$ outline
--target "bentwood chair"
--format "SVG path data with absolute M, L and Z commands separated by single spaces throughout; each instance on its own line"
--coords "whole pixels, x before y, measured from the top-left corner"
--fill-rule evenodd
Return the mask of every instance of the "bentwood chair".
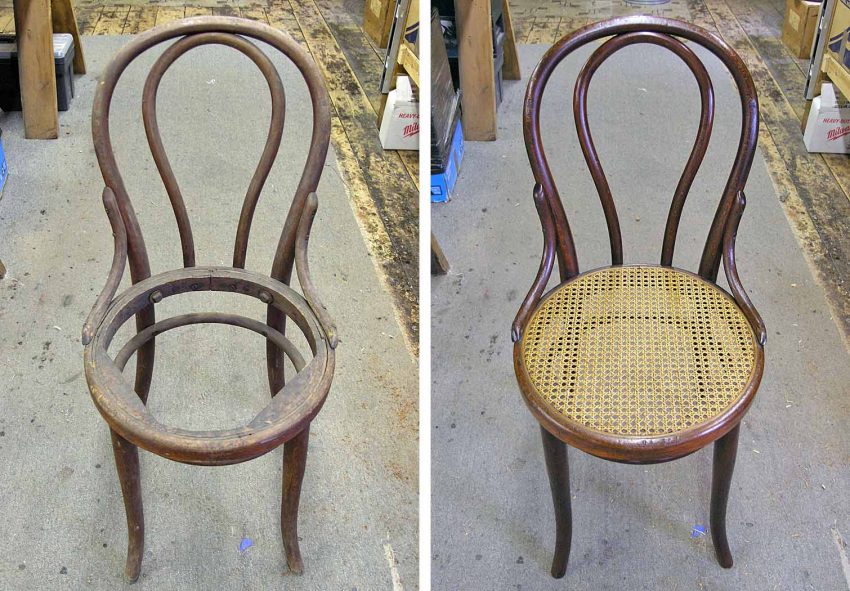
M 572 534 L 567 445 L 607 460 L 637 464 L 650 464 L 682 458 L 714 442 L 710 527 L 717 558 L 723 568 L 733 566 L 724 523 L 741 421 L 753 400 L 764 370 L 765 325 L 742 287 L 735 264 L 735 238 L 745 203 L 743 189 L 754 157 L 758 127 L 757 97 L 752 79 L 740 57 L 720 38 L 691 24 L 662 18 L 639 16 L 601 21 L 573 32 L 549 49 L 531 76 L 524 102 L 524 137 L 535 182 L 533 195 L 544 235 L 544 250 L 538 274 L 512 326 L 515 373 L 527 405 L 541 426 L 544 452 L 555 509 L 556 543 L 551 575 L 560 578 L 566 573 Z M 623 265 L 622 242 L 616 208 L 588 126 L 587 101 L 589 83 L 603 60 L 627 46 L 644 43 L 664 47 L 683 61 L 694 75 L 701 95 L 700 125 L 694 145 L 671 201 L 659 265 Z M 612 265 L 580 273 L 570 228 L 544 152 L 540 129 L 540 104 L 548 81 L 561 60 L 581 46 L 606 38 L 590 56 L 578 75 L 573 96 L 573 108 L 580 146 L 598 192 L 607 223 L 612 256 Z M 682 39 L 704 47 L 718 57 L 731 74 L 741 99 L 742 127 L 736 156 L 714 217 L 696 274 L 671 266 L 680 216 L 689 190 L 706 151 L 714 117 L 714 96 L 711 80 L 702 62 Z M 561 283 L 544 294 L 557 257 Z M 731 295 L 715 283 L 721 258 Z
M 336 331 L 312 284 L 306 251 L 317 202 L 315 193 L 328 150 L 330 122 L 328 97 L 321 73 L 306 51 L 289 36 L 264 24 L 229 17 L 196 17 L 154 28 L 136 37 L 115 55 L 98 84 L 92 114 L 94 145 L 105 185 L 102 198 L 114 235 L 114 256 L 107 280 L 83 328 L 85 374 L 94 403 L 110 427 L 116 464 L 125 504 L 129 537 L 125 574 L 130 581 L 138 579 L 143 554 L 144 529 L 138 447 L 174 461 L 199 465 L 228 465 L 254 459 L 284 444 L 281 529 L 286 558 L 291 572 L 304 572 L 297 534 L 297 512 L 306 462 L 310 424 L 326 400 L 334 372 Z M 191 48 L 211 44 L 228 46 L 247 56 L 264 74 L 271 96 L 271 123 L 263 152 L 246 194 L 237 226 L 232 267 L 196 265 L 192 230 L 181 193 L 164 150 L 157 123 L 156 101 L 159 82 L 172 63 Z M 246 425 L 224 430 L 192 431 L 162 424 L 145 408 L 154 368 L 155 336 L 174 328 L 201 323 L 214 323 L 243 327 L 267 338 L 267 372 L 272 395 L 269 404 Z M 117 82 L 132 60 L 156 44 L 177 38 L 154 62 L 143 88 L 142 116 L 150 148 L 176 217 L 184 267 L 151 276 L 145 242 L 113 153 L 109 124 L 110 107 Z M 272 61 L 250 40 L 265 42 L 292 60 L 306 82 L 313 108 L 311 147 L 279 240 L 270 275 L 245 270 L 246 251 L 253 214 L 261 191 L 279 150 L 284 124 L 284 88 Z M 156 321 L 154 309 L 163 299 L 195 291 L 229 292 L 254 298 L 268 305 L 266 323 L 234 314 L 211 312 L 190 313 Z M 107 350 L 120 327 L 135 315 L 137 332 L 112 359 Z M 311 349 L 306 358 L 286 335 L 286 319 L 292 319 Z M 131 385 L 121 372 L 134 353 L 136 357 L 135 384 Z M 133 286 L 115 296 L 128 260 Z M 297 371 L 290 381 L 284 381 L 284 354 Z M 303 296 L 289 286 L 294 265 Z

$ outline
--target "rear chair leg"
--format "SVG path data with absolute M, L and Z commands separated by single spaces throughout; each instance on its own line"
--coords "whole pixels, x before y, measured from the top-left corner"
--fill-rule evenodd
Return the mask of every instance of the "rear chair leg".
M 541 426 L 545 460 L 549 477 L 555 512 L 556 532 L 556 542 L 551 574 L 555 578 L 562 578 L 566 572 L 571 546 L 572 525 L 570 491 L 567 446 Z
M 136 446 L 120 436 L 115 431 L 111 431 L 113 450 L 119 479 L 124 500 L 128 531 L 128 549 L 125 570 L 126 579 L 130 582 L 135 582 L 139 577 L 144 547 L 144 523 L 138 451 Z
M 733 561 L 726 534 L 726 511 L 731 482 L 736 459 L 738 440 L 740 425 L 738 425 L 714 443 L 713 472 L 710 517 L 711 534 L 717 558 L 721 566 L 725 568 L 732 568 Z
M 299 575 L 303 573 L 303 564 L 298 541 L 297 526 L 299 502 L 303 478 L 305 471 L 309 437 L 309 425 L 292 439 L 284 444 L 283 467 L 283 490 L 281 508 L 281 529 L 286 559 L 291 572 Z

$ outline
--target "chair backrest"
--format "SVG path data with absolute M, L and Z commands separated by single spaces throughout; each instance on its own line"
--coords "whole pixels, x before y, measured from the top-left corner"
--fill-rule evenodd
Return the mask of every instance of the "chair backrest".
M 540 214 L 548 214 L 553 223 L 561 278 L 566 279 L 579 273 L 574 244 L 566 214 L 544 152 L 540 129 L 540 107 L 545 88 L 553 72 L 562 60 L 579 47 L 599 39 L 610 37 L 593 52 L 578 75 L 573 93 L 573 108 L 580 145 L 603 207 L 609 234 L 613 265 L 620 265 L 623 261 L 622 241 L 616 208 L 590 133 L 587 116 L 587 95 L 590 81 L 602 62 L 623 47 L 640 43 L 654 44 L 670 50 L 686 64 L 696 78 L 702 103 L 699 130 L 692 150 L 674 193 L 667 220 L 660 264 L 671 266 L 680 216 L 689 190 L 705 154 L 711 134 L 714 114 L 714 93 L 710 77 L 699 58 L 681 39 L 689 40 L 711 51 L 729 70 L 739 92 L 742 111 L 741 134 L 734 162 L 713 220 L 700 261 L 699 275 L 716 281 L 722 250 L 722 239 L 726 221 L 738 193 L 743 190 L 754 156 L 758 131 L 758 108 L 756 91 L 751 77 L 741 58 L 720 38 L 698 27 L 676 20 L 646 16 L 636 16 L 611 19 L 584 27 L 566 36 L 548 50 L 532 74 L 525 97 L 523 119 L 526 148 L 536 183 L 543 192 L 548 209 Z
M 157 168 L 167 191 L 178 225 L 184 267 L 195 266 L 195 250 L 191 226 L 180 190 L 165 152 L 158 128 L 156 108 L 157 91 L 163 75 L 178 57 L 195 47 L 211 44 L 225 45 L 242 53 L 254 62 L 267 81 L 271 95 L 272 113 L 268 136 L 258 165 L 247 189 L 238 223 L 232 266 L 244 269 L 248 241 L 253 215 L 262 189 L 276 157 L 283 133 L 285 109 L 284 89 L 277 70 L 271 61 L 249 38 L 267 43 L 288 57 L 304 78 L 312 101 L 313 113 L 311 144 L 306 162 L 282 231 L 270 276 L 288 284 L 292 269 L 297 226 L 309 194 L 316 190 L 326 158 L 330 131 L 330 113 L 327 93 L 321 73 L 309 54 L 287 34 L 266 25 L 244 19 L 225 17 L 194 17 L 157 27 L 139 35 L 116 54 L 102 76 L 96 92 L 92 113 L 92 130 L 96 154 L 106 186 L 114 192 L 127 233 L 128 253 L 133 283 L 150 277 L 150 266 L 142 233 L 115 159 L 109 130 L 109 115 L 114 89 L 126 67 L 143 52 L 164 41 L 181 37 L 164 51 L 152 66 L 143 88 L 142 113 L 146 135 Z

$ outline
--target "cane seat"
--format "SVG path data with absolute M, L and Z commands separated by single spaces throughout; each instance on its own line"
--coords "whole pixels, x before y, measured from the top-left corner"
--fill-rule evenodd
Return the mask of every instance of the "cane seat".
M 760 349 L 748 320 L 731 296 L 716 285 L 691 273 L 671 267 L 655 266 L 614 266 L 583 273 L 553 289 L 534 310 L 525 329 L 517 369 L 525 374 L 526 398 L 567 431 L 587 433 L 602 438 L 633 438 L 645 445 L 647 439 L 672 441 L 680 434 L 708 429 L 747 403 L 761 376 Z

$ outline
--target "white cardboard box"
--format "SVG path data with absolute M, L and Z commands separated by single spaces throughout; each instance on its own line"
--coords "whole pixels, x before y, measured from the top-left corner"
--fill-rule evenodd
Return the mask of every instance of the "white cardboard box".
M 398 76 L 396 83 L 396 88 L 389 92 L 379 132 L 379 138 L 384 149 L 405 150 L 417 150 L 419 146 L 419 120 L 418 101 L 414 100 L 411 86 L 408 76 Z
M 833 84 L 823 83 L 821 90 L 821 95 L 813 99 L 803 138 L 807 151 L 815 153 L 850 153 L 850 103 L 844 101 L 838 102 Z

